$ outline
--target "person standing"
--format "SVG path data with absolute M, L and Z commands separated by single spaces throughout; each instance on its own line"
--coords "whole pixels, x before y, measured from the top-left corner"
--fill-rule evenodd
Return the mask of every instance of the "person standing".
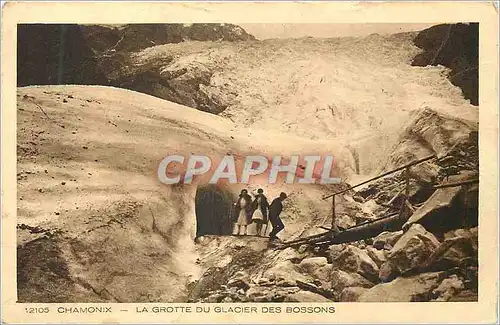
M 278 198 L 274 199 L 271 204 L 269 208 L 269 220 L 272 224 L 273 228 L 269 235 L 270 240 L 278 239 L 277 234 L 285 228 L 283 223 L 279 216 L 283 210 L 283 206 L 282 202 L 288 197 L 284 192 L 281 192 Z
M 251 211 L 251 206 L 252 202 L 251 198 L 246 189 L 243 189 L 240 194 L 238 199 L 236 203 L 235 211 L 236 221 L 236 225 L 238 228 L 237 235 L 240 235 L 241 231 L 241 227 L 243 227 L 244 233 L 242 234 L 247 235 L 247 225 L 248 227 Z
M 262 229 L 264 224 L 267 224 L 268 220 L 268 212 L 269 204 L 267 198 L 263 193 L 263 189 L 259 188 L 257 192 L 258 193 L 255 198 L 252 204 L 252 208 L 253 212 L 252 217 L 252 222 L 256 223 L 256 228 L 257 236 L 262 236 Z

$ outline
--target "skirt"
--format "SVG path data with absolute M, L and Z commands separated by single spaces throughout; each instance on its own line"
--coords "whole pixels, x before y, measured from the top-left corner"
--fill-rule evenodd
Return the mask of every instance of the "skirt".
M 259 223 L 264 223 L 264 217 L 260 209 L 256 209 L 253 213 L 252 218 L 252 222 Z
M 247 226 L 248 224 L 246 212 L 244 209 L 241 209 L 236 223 L 239 226 Z

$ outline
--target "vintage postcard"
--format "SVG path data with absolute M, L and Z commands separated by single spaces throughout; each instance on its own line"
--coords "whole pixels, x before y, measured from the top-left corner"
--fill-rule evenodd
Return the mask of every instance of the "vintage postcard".
M 278 3 L 250 2 L 14 2 L 3 5 L 2 20 L 2 322 L 9 323 L 496 323 L 498 319 L 498 8 L 494 2 L 282 2 Z

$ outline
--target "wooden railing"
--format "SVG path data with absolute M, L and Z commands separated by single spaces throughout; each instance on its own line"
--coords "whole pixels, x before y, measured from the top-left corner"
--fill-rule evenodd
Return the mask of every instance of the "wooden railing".
M 336 229 L 336 227 L 335 196 L 345 193 L 353 189 L 369 183 L 402 170 L 405 169 L 405 195 L 404 200 L 399 213 L 401 217 L 406 205 L 409 209 L 414 209 L 411 205 L 408 200 L 409 196 L 410 174 L 410 167 L 421 163 L 438 157 L 435 155 L 430 155 L 423 158 L 412 162 L 392 170 L 379 175 L 357 184 L 349 187 L 345 189 L 325 196 L 321 199 L 325 200 L 332 197 L 332 230 Z M 401 190 L 390 201 L 389 205 L 401 194 Z

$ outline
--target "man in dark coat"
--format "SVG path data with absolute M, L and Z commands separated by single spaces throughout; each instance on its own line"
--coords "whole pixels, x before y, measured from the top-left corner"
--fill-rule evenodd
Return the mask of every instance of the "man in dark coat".
M 268 216 L 269 214 L 269 220 L 272 224 L 273 228 L 269 235 L 270 240 L 278 239 L 277 234 L 284 229 L 284 225 L 282 221 L 279 216 L 283 209 L 282 203 L 288 196 L 283 192 L 281 192 L 279 197 L 273 200 L 269 208 Z

